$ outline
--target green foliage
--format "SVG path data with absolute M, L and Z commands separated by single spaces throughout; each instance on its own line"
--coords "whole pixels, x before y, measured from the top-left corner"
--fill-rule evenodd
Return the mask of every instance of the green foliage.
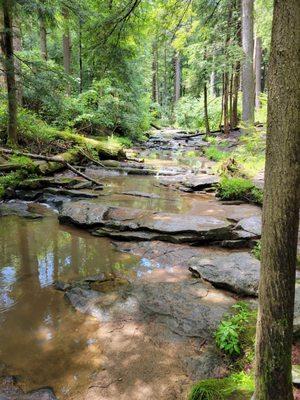
M 247 303 L 240 302 L 233 306 L 235 311 L 234 315 L 226 316 L 224 320 L 220 324 L 215 334 L 215 338 L 217 346 L 226 353 L 232 356 L 236 356 L 242 354 L 241 340 L 241 336 L 247 328 L 247 324 L 250 320 L 252 313 Z
M 0 198 L 3 197 L 7 188 L 13 188 L 17 187 L 19 183 L 28 178 L 33 178 L 36 176 L 32 173 L 31 169 L 22 168 L 24 169 L 15 172 L 11 172 L 2 176 L 0 176 Z
M 258 204 L 262 204 L 263 196 L 261 190 L 255 187 L 253 183 L 249 180 L 243 178 L 235 177 L 230 177 L 224 176 L 220 181 L 218 185 L 217 191 L 217 195 L 223 200 L 242 200 L 247 201 L 254 202 Z
M 216 161 L 220 161 L 225 159 L 228 157 L 228 153 L 224 152 L 221 151 L 216 148 L 218 147 L 212 146 L 211 146 L 204 150 L 206 156 L 210 159 Z
M 193 386 L 187 400 L 221 400 L 230 399 L 232 395 L 239 396 L 234 398 L 236 398 L 245 400 L 251 396 L 254 390 L 254 379 L 252 375 L 244 372 L 238 372 L 240 373 L 235 373 L 227 377 L 220 379 L 209 379 L 201 381 Z
M 259 260 L 261 259 L 261 241 L 259 241 L 261 240 L 257 241 L 253 249 L 252 248 L 252 253 L 255 257 L 256 258 Z

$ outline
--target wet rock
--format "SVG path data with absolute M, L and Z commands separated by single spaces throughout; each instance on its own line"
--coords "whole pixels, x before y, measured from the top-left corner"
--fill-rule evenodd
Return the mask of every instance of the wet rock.
M 80 190 L 74 190 L 55 188 L 48 188 L 44 190 L 46 191 L 44 192 L 54 195 L 61 195 L 73 198 L 77 197 L 84 198 L 97 198 L 98 196 L 98 194 L 93 193 Z
M 96 235 L 127 239 L 152 240 L 162 240 L 177 243 L 190 242 L 197 243 L 227 239 L 231 239 L 231 224 L 226 221 L 220 220 L 210 216 L 197 216 L 186 214 L 179 215 L 171 213 L 155 212 L 147 210 L 134 209 L 122 207 L 110 207 L 88 202 L 78 202 L 65 204 L 59 216 L 61 222 L 70 222 L 85 227 L 94 227 L 99 226 L 99 229 L 92 232 Z
M 65 291 L 71 288 L 71 285 L 68 283 L 61 281 L 55 281 L 53 284 L 54 288 L 57 290 L 61 291 Z
M 237 225 L 237 228 L 243 229 L 243 230 L 254 234 L 257 236 L 261 236 L 262 225 L 261 221 L 261 217 L 257 215 L 246 218 L 245 218 L 239 221 Z
M 294 315 L 294 324 L 293 322 L 294 327 L 293 331 L 295 337 L 300 338 L 300 285 L 298 282 L 296 285 L 295 292 L 295 296 Z
M 135 191 L 129 191 L 127 192 L 122 192 L 122 194 L 130 196 L 141 197 L 149 198 L 154 199 L 158 199 L 162 198 L 158 195 L 151 193 L 147 193 Z
M 17 385 L 17 380 L 12 376 L 5 376 L 0 378 L 0 399 L 3 400 L 57 400 L 56 396 L 51 388 L 43 388 L 31 391 L 31 392 L 24 393 L 22 389 Z
M 201 177 L 194 176 L 196 177 L 192 178 L 186 180 L 182 182 L 182 186 L 183 185 L 192 191 L 200 191 L 205 189 L 210 188 L 218 183 L 219 183 L 219 177 L 217 176 L 199 176 Z
M 59 218 L 60 222 L 65 222 L 86 227 L 98 225 L 101 225 L 103 222 L 105 214 L 109 211 L 109 207 L 104 205 L 93 203 L 86 202 L 82 201 L 83 202 L 70 203 L 64 204 L 60 213 Z
M 0 217 L 7 216 L 15 215 L 18 216 L 31 219 L 38 219 L 43 218 L 43 215 L 33 212 L 29 211 L 27 203 L 17 201 L 13 201 L 13 202 L 4 203 L 0 203 Z
M 185 359 L 184 361 L 184 365 L 189 375 L 195 381 L 211 378 L 218 378 L 224 375 L 227 370 L 227 366 L 221 353 L 212 346 L 208 346 L 203 352 L 202 354 L 193 356 Z
M 78 288 L 73 288 L 66 292 L 65 296 L 78 311 L 91 315 L 98 319 L 101 323 L 121 321 L 123 320 L 142 321 L 155 318 L 159 322 L 164 324 L 171 332 L 184 337 L 196 337 L 206 339 L 211 339 L 214 332 L 224 315 L 235 302 L 233 298 L 216 290 L 208 288 L 206 284 L 190 280 L 181 282 L 165 282 L 141 284 L 135 284 L 125 290 L 108 293 L 104 293 Z
M 201 258 L 195 257 L 188 262 L 189 269 L 194 275 L 202 278 L 210 282 L 216 287 L 226 289 L 236 293 L 244 295 L 257 296 L 258 292 L 260 266 L 260 262 L 247 252 L 237 252 L 226 255 Z
M 300 365 L 292 365 L 292 381 L 294 385 L 300 385 Z

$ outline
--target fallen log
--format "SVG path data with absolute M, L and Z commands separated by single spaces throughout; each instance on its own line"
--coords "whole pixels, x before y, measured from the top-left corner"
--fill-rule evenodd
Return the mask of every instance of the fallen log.
M 54 163 L 58 163 L 63 165 L 68 169 L 85 179 L 97 185 L 98 186 L 102 186 L 102 184 L 92 178 L 89 177 L 72 166 L 68 161 L 64 159 L 63 155 L 59 155 L 51 157 L 42 155 L 29 153 L 25 152 L 21 152 L 17 150 L 6 149 L 4 148 L 0 148 L 0 152 L 6 154 L 12 154 L 24 156 L 34 159 Z

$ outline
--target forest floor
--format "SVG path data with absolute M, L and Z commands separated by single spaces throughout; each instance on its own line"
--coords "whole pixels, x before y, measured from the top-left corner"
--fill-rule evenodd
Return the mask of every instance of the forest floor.
M 0 336 L 7 348 L 0 353 L 3 379 L 0 394 L 9 399 L 55 399 L 53 391 L 23 393 L 44 386 L 52 386 L 58 399 L 87 400 L 185 400 L 192 384 L 202 379 L 224 377 L 230 369 L 230 360 L 215 347 L 214 333 L 220 322 L 236 302 L 243 298 L 256 308 L 259 277 L 259 262 L 250 251 L 261 236 L 261 209 L 258 205 L 237 201 L 221 201 L 215 195 L 215 185 L 221 180 L 215 169 L 215 163 L 203 156 L 202 150 L 209 145 L 200 134 L 192 135 L 175 129 L 164 129 L 127 152 L 128 161 L 105 160 L 102 166 L 86 165 L 83 173 L 105 185 L 101 189 L 70 172 L 62 172 L 46 179 L 25 181 L 11 193 L 11 201 L 0 204 L 0 213 L 6 220 L 5 236 L 20 234 L 21 247 L 4 247 L 0 268 L 7 269 L 19 256 L 21 266 L 15 273 L 28 278 L 9 282 L 2 291 L 3 325 Z M 27 345 L 28 351 L 19 360 L 8 350 L 19 345 L 7 334 L 13 328 L 22 348 Z M 27 342 L 17 333 L 24 317 L 24 297 L 27 292 L 27 322 L 30 326 Z M 300 330 L 300 289 L 296 286 L 295 333 Z M 238 146 L 239 132 L 235 132 L 228 138 L 223 150 Z M 31 238 L 28 251 L 23 243 L 24 233 Z M 254 182 L 263 187 L 263 176 L 260 172 Z M 26 231 L 23 223 L 16 222 L 15 215 L 26 219 Z M 298 345 L 294 346 L 294 361 L 298 363 Z M 19 375 L 19 380 L 8 379 L 7 375 Z M 40 314 L 38 319 L 32 315 L 37 312 L 37 301 Z M 40 294 L 38 300 L 32 294 L 34 289 Z M 37 203 L 45 204 L 51 208 L 39 207 Z M 36 269 L 31 266 L 36 256 Z M 30 265 L 25 272 L 21 265 Z M 62 226 L 58 226 L 56 212 Z

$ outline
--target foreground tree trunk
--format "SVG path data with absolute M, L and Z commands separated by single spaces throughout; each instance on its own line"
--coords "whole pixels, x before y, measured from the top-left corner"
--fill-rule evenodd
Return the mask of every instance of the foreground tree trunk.
M 255 94 L 254 96 L 255 87 L 253 65 L 253 50 L 254 46 L 253 31 L 253 16 L 254 0 L 242 0 L 242 44 L 244 53 L 244 57 L 242 67 L 242 88 L 243 94 L 242 115 L 242 119 L 245 126 L 245 133 L 249 130 L 246 128 L 254 124 L 254 106 Z
M 14 57 L 13 46 L 13 37 L 11 0 L 2 0 L 3 22 L 4 31 L 1 35 L 1 44 L 2 52 L 4 56 L 4 63 L 6 79 L 7 88 L 8 108 L 8 142 L 12 144 L 17 144 L 17 98 L 16 94 L 17 90 L 16 86 L 15 71 Z
M 260 286 L 259 291 L 259 316 L 257 328 L 256 349 L 256 387 L 255 400 L 293 400 L 291 376 L 291 350 L 292 344 L 296 257 L 297 241 L 299 221 L 300 186 L 300 140 L 299 129 L 300 121 L 299 90 L 300 74 L 299 58 L 300 50 L 300 0 L 275 0 L 269 73 L 269 98 L 265 192 L 263 214 L 262 258 Z
M 262 91 L 262 87 L 261 82 L 262 76 L 261 72 L 262 66 L 262 46 L 261 39 L 260 37 L 256 37 L 255 42 L 254 62 L 255 76 L 255 106 L 256 108 L 260 108 L 261 104 L 260 103 L 260 95 Z
M 23 88 L 22 79 L 21 62 L 19 58 L 18 58 L 15 53 L 14 58 L 15 75 L 16 85 L 16 92 L 17 104 L 21 106 L 23 102 Z M 22 39 L 20 25 L 20 21 L 16 18 L 12 21 L 13 29 L 13 49 L 14 53 L 19 52 L 22 50 Z

